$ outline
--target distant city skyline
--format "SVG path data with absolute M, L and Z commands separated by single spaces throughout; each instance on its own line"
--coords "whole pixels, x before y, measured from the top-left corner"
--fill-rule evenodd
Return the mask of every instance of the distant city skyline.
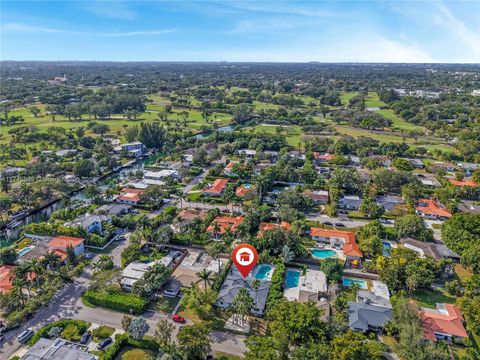
M 115 61 L 187 61 L 274 62 L 335 62 L 480 63 L 480 2 L 476 1 L 346 1 L 326 2 L 276 1 L 176 1 L 2 1 L 0 14 L 1 26 L 1 60 L 84 60 Z

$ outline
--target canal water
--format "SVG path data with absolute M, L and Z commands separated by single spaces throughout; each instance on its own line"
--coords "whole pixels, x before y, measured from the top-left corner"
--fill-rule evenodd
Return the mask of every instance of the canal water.
M 1 248 L 11 245 L 20 236 L 23 226 L 35 222 L 39 222 L 47 220 L 53 212 L 65 207 L 65 200 L 59 200 L 33 213 L 21 220 L 19 225 L 11 229 L 6 229 L 4 233 L 0 237 L 0 248 Z M 121 169 L 108 175 L 97 182 L 100 189 L 105 190 L 108 186 L 110 184 L 115 181 L 120 181 L 126 178 L 126 175 L 131 172 L 143 171 L 145 164 L 150 163 L 152 159 L 148 158 L 138 160 L 129 166 Z M 84 201 L 88 200 L 83 191 L 79 191 L 70 195 L 70 202 L 75 201 Z

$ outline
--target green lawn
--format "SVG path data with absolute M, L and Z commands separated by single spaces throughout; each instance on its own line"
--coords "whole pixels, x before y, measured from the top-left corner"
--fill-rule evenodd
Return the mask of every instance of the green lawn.
M 392 121 L 392 127 L 396 127 L 402 130 L 411 131 L 416 131 L 423 132 L 425 129 L 421 126 L 416 125 L 411 123 L 409 123 L 404 120 L 399 116 L 395 114 L 393 110 L 389 109 L 384 109 L 376 111 L 377 113 Z M 378 105 L 373 105 L 376 106 L 380 106 Z
M 285 135 L 288 144 L 294 148 L 298 148 L 300 142 L 302 147 L 304 142 L 302 138 L 303 133 L 300 126 L 278 126 L 272 125 L 274 126 L 262 125 L 256 125 L 255 127 L 245 128 L 246 132 L 253 131 L 256 133 L 279 134 L 276 129 L 278 127 L 282 128 L 281 134 Z
M 382 101 L 379 98 L 377 93 L 375 92 L 369 92 L 367 97 L 365 99 L 365 106 L 368 107 L 379 107 L 386 106 L 386 104 Z
M 423 290 L 417 291 L 412 294 L 412 298 L 418 302 L 419 306 L 424 307 L 435 308 L 437 303 L 455 303 L 455 297 L 449 296 L 446 292 L 439 290 L 433 289 L 428 290 Z
M 136 348 L 130 346 L 126 346 L 128 347 L 123 348 L 121 352 L 117 355 L 116 360 L 148 360 L 156 358 L 156 352 L 151 350 Z
M 352 91 L 348 92 L 342 92 L 340 96 L 341 102 L 343 106 L 347 106 L 349 104 L 349 100 L 355 96 L 359 94 L 359 92 L 355 91 Z

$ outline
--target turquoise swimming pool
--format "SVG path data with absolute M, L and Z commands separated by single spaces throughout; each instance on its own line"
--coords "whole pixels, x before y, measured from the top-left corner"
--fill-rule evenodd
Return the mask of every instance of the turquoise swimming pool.
M 299 271 L 291 270 L 287 270 L 287 272 L 285 280 L 285 289 L 294 288 L 298 287 L 299 282 L 300 272 Z
M 367 289 L 368 287 L 367 282 L 363 280 L 359 279 L 355 279 L 349 278 L 344 277 L 343 279 L 342 277 L 342 282 L 343 286 L 348 287 L 353 285 L 354 284 L 358 285 L 360 289 Z
M 260 265 L 258 269 L 255 274 L 255 278 L 259 280 L 269 280 L 271 279 L 273 267 L 270 265 Z
M 334 250 L 326 249 L 313 249 L 311 252 L 312 256 L 316 258 L 322 259 L 336 257 L 337 255 L 337 254 Z
M 30 251 L 30 250 L 34 248 L 34 246 L 30 246 L 26 247 L 19 251 L 17 255 L 19 256 L 17 257 L 20 257 L 24 255 Z

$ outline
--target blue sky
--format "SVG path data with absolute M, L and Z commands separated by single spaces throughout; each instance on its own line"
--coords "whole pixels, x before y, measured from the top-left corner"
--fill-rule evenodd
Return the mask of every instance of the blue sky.
M 1 33 L 0 60 L 81 60 L 158 61 L 271 61 L 378 62 L 480 62 L 480 1 L 474 1 L 320 1 L 175 1 L 10 1 L 2 0 L 0 4 Z

